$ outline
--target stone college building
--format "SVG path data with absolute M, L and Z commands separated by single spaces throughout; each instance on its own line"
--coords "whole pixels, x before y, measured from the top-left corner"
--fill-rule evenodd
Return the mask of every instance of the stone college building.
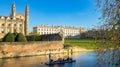
M 65 38 L 80 38 L 82 33 L 86 32 L 87 31 L 83 28 L 67 27 L 59 26 L 52 26 L 44 25 L 40 25 L 42 26 L 37 26 L 33 28 L 33 33 L 36 34 L 44 35 L 47 34 L 53 34 L 63 32 Z
M 12 5 L 11 15 L 9 16 L 0 16 L 0 38 L 1 38 L 6 34 L 10 32 L 11 33 L 17 33 L 15 32 L 19 33 L 23 33 L 24 35 L 28 35 L 29 33 L 28 29 L 29 19 L 29 9 L 27 5 L 25 9 L 25 14 L 16 14 L 16 7 L 14 3 Z

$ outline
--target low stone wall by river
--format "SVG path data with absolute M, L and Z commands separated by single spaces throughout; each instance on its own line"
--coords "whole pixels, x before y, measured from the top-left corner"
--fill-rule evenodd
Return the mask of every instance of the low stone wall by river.
M 64 45 L 63 47 L 64 42 L 62 41 L 38 41 L 34 42 L 0 42 L 0 58 L 14 57 L 25 56 L 38 55 L 52 53 L 61 53 L 63 50 Z

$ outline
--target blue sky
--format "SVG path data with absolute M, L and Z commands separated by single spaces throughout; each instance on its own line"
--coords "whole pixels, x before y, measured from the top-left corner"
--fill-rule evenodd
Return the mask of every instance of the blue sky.
M 95 9 L 97 8 L 95 4 L 95 0 L 0 0 L 0 15 L 2 16 L 6 16 L 10 15 L 11 11 L 11 7 L 13 2 L 15 2 L 16 8 L 17 13 L 23 13 L 25 12 L 25 8 L 26 4 L 28 4 L 30 13 L 29 25 L 29 29 L 31 32 L 34 26 L 38 26 L 42 24 L 52 25 L 56 25 L 69 26 L 89 28 L 89 29 L 93 27 L 93 25 L 96 25 L 97 24 L 99 20 L 97 19 L 100 17 L 100 13 Z

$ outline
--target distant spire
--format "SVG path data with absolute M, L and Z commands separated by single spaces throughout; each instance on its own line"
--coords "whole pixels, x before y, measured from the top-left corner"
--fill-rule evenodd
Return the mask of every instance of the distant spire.
M 14 2 L 13 1 L 12 8 L 12 15 L 11 13 L 12 18 L 15 18 L 16 14 L 16 7 Z
M 26 5 L 25 12 L 25 35 L 28 35 L 29 33 L 28 29 L 29 25 L 29 9 L 28 5 Z
M 28 3 L 26 6 L 26 10 L 29 10 Z

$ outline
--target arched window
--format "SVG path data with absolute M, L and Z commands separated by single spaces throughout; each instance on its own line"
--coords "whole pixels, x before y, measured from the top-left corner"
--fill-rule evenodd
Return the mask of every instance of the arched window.
M 8 29 L 8 32 L 10 32 L 10 29 Z
M 3 26 L 6 24 L 2 23 L 2 27 Z
M 16 27 L 16 24 L 13 25 Z
M 18 32 L 16 31 L 18 30 L 14 29 L 14 33 Z
M 20 24 L 20 27 L 22 27 L 22 24 Z
M 8 24 L 8 26 L 11 26 L 11 24 Z
M 3 30 L 2 28 L 1 33 L 4 33 L 4 29 Z

